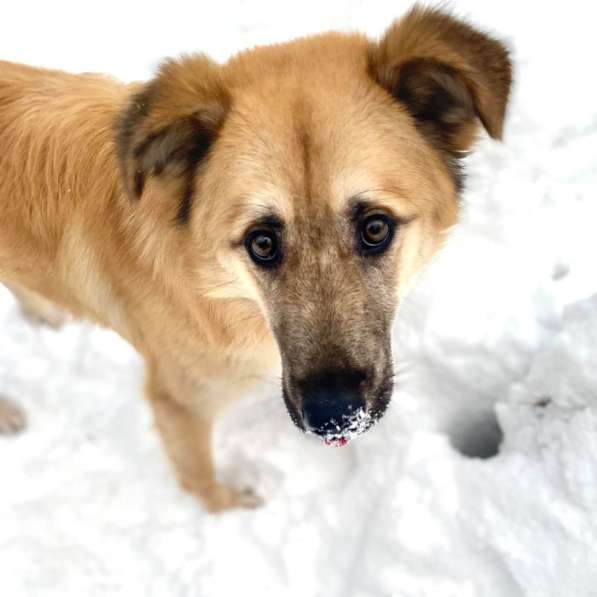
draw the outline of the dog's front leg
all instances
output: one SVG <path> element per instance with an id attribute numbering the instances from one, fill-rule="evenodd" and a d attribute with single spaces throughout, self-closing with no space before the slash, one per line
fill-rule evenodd
<path id="1" fill-rule="evenodd" d="M 26 424 L 25 414 L 16 403 L 0 395 L 0 435 L 11 435 L 16 434 L 23 430 Z"/>
<path id="2" fill-rule="evenodd" d="M 250 490 L 240 491 L 226 486 L 216 481 L 211 443 L 213 415 L 202 416 L 189 405 L 179 401 L 150 376 L 147 393 L 154 412 L 156 424 L 168 454 L 175 467 L 179 482 L 184 489 L 198 496 L 207 509 L 213 512 L 234 508 L 254 508 L 261 504 L 261 499 Z M 204 400 L 210 400 L 205 395 Z"/>

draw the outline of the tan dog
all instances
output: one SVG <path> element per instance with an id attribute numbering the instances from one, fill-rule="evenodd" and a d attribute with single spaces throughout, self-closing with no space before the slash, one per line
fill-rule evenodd
<path id="1" fill-rule="evenodd" d="M 212 510 L 257 504 L 251 492 L 238 492 L 215 481 L 209 434 L 216 414 L 282 361 L 284 403 L 297 426 L 339 445 L 366 429 L 384 413 L 392 391 L 391 327 L 395 311 L 412 278 L 438 249 L 457 218 L 460 185 L 459 158 L 471 148 L 481 123 L 492 137 L 500 138 L 511 81 L 511 65 L 503 44 L 436 10 L 415 8 L 390 28 L 378 44 L 358 34 L 326 34 L 244 52 L 220 66 L 202 55 L 166 61 L 150 83 L 126 85 L 102 76 L 68 74 L 2 62 L 0 68 L 0 278 L 24 301 L 29 312 L 52 315 L 54 305 L 118 331 L 147 359 L 149 397 L 159 429 L 182 484 Z M 4 403 L 0 412 L 15 419 L 14 410 Z"/>

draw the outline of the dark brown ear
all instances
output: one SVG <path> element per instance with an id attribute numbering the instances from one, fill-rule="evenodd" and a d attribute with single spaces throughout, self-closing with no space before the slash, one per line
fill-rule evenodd
<path id="1" fill-rule="evenodd" d="M 176 220 L 182 224 L 189 220 L 196 172 L 200 164 L 207 156 L 230 106 L 230 97 L 221 79 L 219 67 L 207 57 L 200 55 L 176 60 L 168 60 L 162 64 L 156 77 L 132 97 L 127 107 L 118 119 L 117 128 L 118 153 L 126 189 L 132 198 L 139 199 L 143 193 L 148 177 L 174 177 L 180 180 L 181 195 Z"/>
<path id="2" fill-rule="evenodd" d="M 512 79 L 511 64 L 507 49 L 502 43 L 437 9 L 416 7 L 392 25 L 371 52 L 370 63 L 374 78 L 410 111 L 419 129 L 451 164 L 473 145 L 480 122 L 492 138 L 501 139 L 506 108 Z"/>

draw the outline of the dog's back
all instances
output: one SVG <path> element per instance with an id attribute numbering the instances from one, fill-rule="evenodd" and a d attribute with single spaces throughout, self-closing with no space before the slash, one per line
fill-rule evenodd
<path id="1" fill-rule="evenodd" d="M 95 237 L 108 229 L 119 195 L 118 170 L 113 144 L 115 117 L 129 91 L 125 86 L 106 77 L 91 75 L 75 75 L 5 62 L 0 62 L 0 279 L 18 288 L 38 292 L 76 313 L 102 321 L 101 313 L 95 311 L 89 278 L 99 278 L 102 267 L 99 247 L 110 245 Z"/>

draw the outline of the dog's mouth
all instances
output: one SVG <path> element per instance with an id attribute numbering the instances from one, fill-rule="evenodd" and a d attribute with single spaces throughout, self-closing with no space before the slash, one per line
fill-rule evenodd
<path id="1" fill-rule="evenodd" d="M 343 437 L 333 438 L 325 438 L 323 442 L 327 445 L 336 447 L 340 447 L 344 446 L 348 444 L 350 440 L 346 437 L 342 436 Z"/>
<path id="2" fill-rule="evenodd" d="M 311 433 L 323 438 L 325 444 L 336 447 L 341 447 L 347 445 L 351 440 L 364 433 L 372 426 L 373 422 L 371 415 L 366 410 L 361 408 L 348 416 L 343 416 L 341 421 L 332 420 L 326 429 L 317 432 L 311 431 Z"/>

